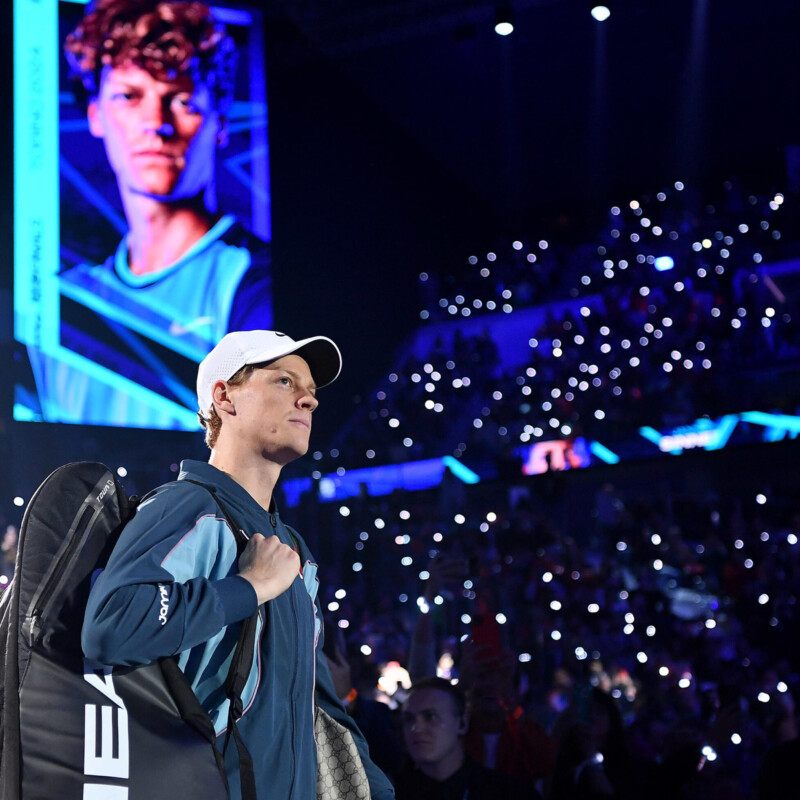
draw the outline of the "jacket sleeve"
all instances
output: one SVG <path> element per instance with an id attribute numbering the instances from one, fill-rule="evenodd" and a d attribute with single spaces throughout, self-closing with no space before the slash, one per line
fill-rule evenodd
<path id="1" fill-rule="evenodd" d="M 90 593 L 83 625 L 82 644 L 86 657 L 98 663 L 125 666 L 147 663 L 185 651 L 218 635 L 224 628 L 253 614 L 257 607 L 256 593 L 248 582 L 236 575 L 237 554 L 235 541 L 211 497 L 203 490 L 190 484 L 173 483 L 163 487 L 139 508 L 134 518 L 125 526 L 106 567 L 96 580 Z"/>
<path id="2" fill-rule="evenodd" d="M 356 723 L 347 713 L 343 705 L 336 695 L 326 657 L 322 650 L 323 634 L 320 634 L 316 654 L 316 679 L 315 702 L 334 719 L 348 729 L 351 733 L 362 760 L 370 786 L 370 793 L 372 800 L 393 800 L 395 793 L 392 785 L 386 776 L 374 763 L 370 758 L 368 745 Z M 320 616 L 322 611 L 317 603 Z"/>

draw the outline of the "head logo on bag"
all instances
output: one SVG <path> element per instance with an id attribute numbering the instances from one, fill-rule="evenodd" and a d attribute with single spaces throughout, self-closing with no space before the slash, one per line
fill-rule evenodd
<path id="1" fill-rule="evenodd" d="M 85 704 L 84 745 L 84 775 L 128 781 L 130 772 L 128 714 L 123 700 L 115 691 L 112 672 L 105 672 L 102 677 L 92 671 L 86 671 L 83 679 L 91 686 L 101 692 L 110 704 Z M 115 786 L 111 793 L 109 785 L 86 782 L 82 798 L 90 800 L 95 797 L 123 800 L 128 797 L 127 785 Z"/>

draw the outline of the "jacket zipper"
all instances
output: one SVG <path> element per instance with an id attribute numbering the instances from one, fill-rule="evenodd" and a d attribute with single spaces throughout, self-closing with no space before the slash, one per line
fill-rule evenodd
<path id="1" fill-rule="evenodd" d="M 299 665 L 299 654 L 296 648 L 295 653 L 295 666 L 293 670 L 290 695 L 290 709 L 291 731 L 292 751 L 296 754 L 297 750 L 295 718 L 295 699 L 294 699 L 297 676 Z M 289 600 L 292 611 L 293 620 L 294 624 L 293 628 L 296 636 L 298 627 L 298 621 L 293 588 L 290 587 L 289 594 Z M 290 785 L 290 798 L 294 796 L 295 776 L 296 772 L 295 763 L 295 759 L 292 759 L 292 765 Z M 269 514 L 270 522 L 276 536 L 278 535 L 277 516 L 273 513 Z"/>

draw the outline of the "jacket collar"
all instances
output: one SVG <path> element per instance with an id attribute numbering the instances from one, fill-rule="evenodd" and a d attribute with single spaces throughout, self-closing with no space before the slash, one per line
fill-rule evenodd
<path id="1" fill-rule="evenodd" d="M 224 500 L 226 496 L 230 501 L 240 504 L 255 504 L 256 502 L 246 489 L 237 482 L 228 474 L 206 462 L 186 459 L 181 462 L 181 467 L 178 480 L 191 479 L 208 485 L 220 491 Z M 270 500 L 269 513 L 279 515 L 274 496 Z"/>

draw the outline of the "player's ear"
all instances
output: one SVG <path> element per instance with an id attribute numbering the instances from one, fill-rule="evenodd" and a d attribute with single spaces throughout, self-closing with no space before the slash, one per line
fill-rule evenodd
<path id="1" fill-rule="evenodd" d="M 97 138 L 102 138 L 104 135 L 104 128 L 101 119 L 96 96 L 90 100 L 87 109 L 87 117 L 89 126 L 89 130 L 92 135 Z"/>
<path id="2" fill-rule="evenodd" d="M 235 414 L 235 407 L 232 401 L 230 391 L 230 387 L 226 381 L 218 380 L 214 385 L 212 389 L 212 398 L 215 406 L 218 410 L 218 413 L 223 412 L 230 414 Z"/>

